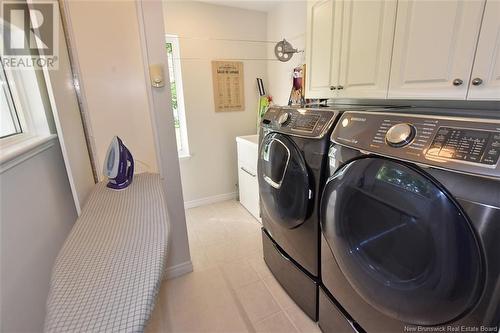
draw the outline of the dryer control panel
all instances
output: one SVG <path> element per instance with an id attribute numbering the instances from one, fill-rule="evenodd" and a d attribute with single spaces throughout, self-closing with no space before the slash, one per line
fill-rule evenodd
<path id="1" fill-rule="evenodd" d="M 500 177 L 500 120 L 468 118 L 430 115 L 389 113 L 381 112 L 345 112 L 333 132 L 331 138 L 333 142 L 366 152 L 455 171 L 493 177 Z"/>
<path id="2" fill-rule="evenodd" d="M 441 157 L 461 161 L 466 161 L 488 165 L 497 165 L 500 154 L 500 132 L 489 131 L 447 127 L 440 127 L 431 144 L 427 152 L 428 155 Z"/>
<path id="3" fill-rule="evenodd" d="M 266 113 L 263 118 L 261 124 L 262 127 L 278 132 L 291 135 L 313 138 L 321 138 L 325 136 L 332 126 L 339 112 L 326 109 L 308 109 L 281 107 L 271 107 Z"/>

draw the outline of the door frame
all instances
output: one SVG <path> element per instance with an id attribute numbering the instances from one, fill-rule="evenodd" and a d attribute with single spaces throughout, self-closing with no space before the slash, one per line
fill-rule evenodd
<path id="1" fill-rule="evenodd" d="M 165 29 L 163 13 L 163 3 L 159 1 L 140 0 L 135 2 L 141 43 L 144 72 L 144 81 L 146 85 L 150 118 L 152 126 L 159 171 L 164 190 L 169 219 L 169 238 L 168 261 L 166 272 L 166 278 L 173 278 L 191 272 L 193 268 L 190 256 L 183 197 L 178 153 L 175 133 L 173 113 L 171 103 L 170 83 L 165 42 Z M 164 87 L 152 87 L 149 69 L 152 64 L 159 65 L 164 71 Z"/>

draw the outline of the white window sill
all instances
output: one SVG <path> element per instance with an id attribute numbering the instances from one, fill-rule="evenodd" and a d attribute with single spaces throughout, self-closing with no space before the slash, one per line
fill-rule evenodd
<path id="1" fill-rule="evenodd" d="M 56 134 L 38 135 L 21 134 L 0 140 L 0 174 L 7 170 L 44 150 L 45 150 L 52 146 L 57 136 Z"/>
<path id="2" fill-rule="evenodd" d="M 192 155 L 188 154 L 179 154 L 179 160 L 187 160 L 191 159 Z"/>

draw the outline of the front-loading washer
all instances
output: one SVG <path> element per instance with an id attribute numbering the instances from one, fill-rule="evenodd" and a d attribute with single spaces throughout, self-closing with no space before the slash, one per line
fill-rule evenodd
<path id="1" fill-rule="evenodd" d="M 361 112 L 347 112 L 342 115 L 331 137 L 330 160 L 331 174 L 324 188 L 321 203 L 321 229 L 322 233 L 321 270 L 322 285 L 319 304 L 319 325 L 324 332 L 364 331 L 368 332 L 477 331 L 498 332 L 500 319 L 500 167 L 500 118 L 478 118 L 478 112 L 446 111 L 447 116 L 442 116 L 443 110 L 413 109 L 411 114 L 396 111 L 375 113 Z"/>
<path id="2" fill-rule="evenodd" d="M 319 198 L 327 173 L 327 158 L 330 136 L 333 125 L 337 119 L 338 112 L 324 109 L 301 109 L 285 107 L 273 107 L 267 111 L 261 123 L 258 169 L 258 174 L 261 214 L 263 225 L 262 231 L 264 260 L 273 274 L 290 296 L 314 321 L 317 317 L 317 306 L 319 271 Z"/>

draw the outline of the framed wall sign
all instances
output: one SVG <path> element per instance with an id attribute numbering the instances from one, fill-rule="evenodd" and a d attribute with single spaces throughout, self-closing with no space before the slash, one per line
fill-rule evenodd
<path id="1" fill-rule="evenodd" d="M 212 70 L 215 112 L 243 111 L 245 107 L 244 88 L 244 83 L 243 62 L 235 61 L 212 61 Z"/>

